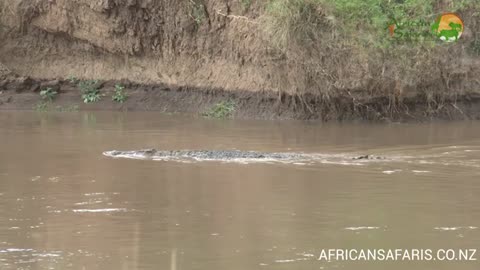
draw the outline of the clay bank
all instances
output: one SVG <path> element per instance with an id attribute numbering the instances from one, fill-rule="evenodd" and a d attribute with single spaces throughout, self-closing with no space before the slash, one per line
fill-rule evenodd
<path id="1" fill-rule="evenodd" d="M 68 1 L 64 0 L 6 0 L 0 3 L 0 110 L 145 110 L 199 114 L 218 117 L 255 118 L 269 119 L 378 120 L 476 119 L 480 118 L 480 18 L 477 1 L 463 1 L 461 5 L 446 0 L 429 3 L 414 1 L 394 10 L 407 19 L 436 20 L 431 14 L 454 12 L 462 19 L 465 27 L 461 38 L 454 43 L 412 41 L 391 39 L 385 27 L 389 20 L 390 1 L 376 0 L 384 9 L 365 6 L 364 1 L 354 0 L 348 6 L 342 1 L 301 0 L 247 1 L 219 0 L 163 1 L 91 0 Z"/>

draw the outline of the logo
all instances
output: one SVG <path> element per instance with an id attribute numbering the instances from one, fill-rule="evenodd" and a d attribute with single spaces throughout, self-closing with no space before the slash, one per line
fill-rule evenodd
<path id="1" fill-rule="evenodd" d="M 405 41 L 436 40 L 440 40 L 446 42 L 453 42 L 458 41 L 462 34 L 464 29 L 464 25 L 463 22 L 459 16 L 453 13 L 446 13 L 437 17 L 434 23 L 430 23 L 423 19 L 413 20 L 403 20 L 393 19 L 388 22 L 387 27 L 391 37 L 397 40 Z"/>
<path id="2" fill-rule="evenodd" d="M 443 41 L 450 42 L 457 41 L 461 36 L 463 32 L 464 26 L 463 21 L 456 14 L 450 13 L 440 15 L 432 26 L 432 32 L 439 38 Z"/>

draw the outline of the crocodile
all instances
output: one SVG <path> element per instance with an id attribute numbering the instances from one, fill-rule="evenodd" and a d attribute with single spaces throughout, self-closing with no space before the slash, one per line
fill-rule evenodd
<path id="1" fill-rule="evenodd" d="M 382 156 L 377 156 L 366 154 L 368 155 L 363 155 L 354 157 L 351 159 L 356 160 L 381 160 L 386 158 Z"/>
<path id="2" fill-rule="evenodd" d="M 321 157 L 323 155 L 317 155 L 313 154 L 286 152 L 281 153 L 249 151 L 233 150 L 167 150 L 145 149 L 144 150 L 128 151 L 120 151 L 116 150 L 104 152 L 104 156 L 114 157 L 118 157 L 138 159 L 183 159 L 206 160 L 212 160 L 229 161 L 241 159 L 256 160 L 260 161 L 264 160 L 281 161 L 306 161 Z M 384 157 L 371 155 L 362 155 L 349 158 L 352 160 L 376 160 L 385 159 Z"/>

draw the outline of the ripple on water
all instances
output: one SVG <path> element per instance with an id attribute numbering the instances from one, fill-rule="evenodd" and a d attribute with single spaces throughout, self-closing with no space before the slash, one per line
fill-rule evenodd
<path id="1" fill-rule="evenodd" d="M 96 193 L 86 193 L 83 195 L 89 197 L 94 196 L 99 196 L 104 195 L 106 194 L 102 192 L 98 192 Z"/>
<path id="2" fill-rule="evenodd" d="M 72 212 L 77 213 L 100 213 L 117 212 L 126 212 L 129 210 L 125 208 L 104 208 L 102 209 L 73 209 Z"/>
<path id="3" fill-rule="evenodd" d="M 285 263 L 294 262 L 297 260 L 295 259 L 278 259 L 280 260 L 276 260 L 273 262 L 280 263 Z"/>
<path id="4" fill-rule="evenodd" d="M 388 170 L 382 171 L 382 173 L 390 175 L 390 174 L 399 173 L 397 172 L 402 172 L 402 170 L 400 169 L 396 169 L 394 170 Z"/>
<path id="5" fill-rule="evenodd" d="M 431 171 L 425 170 L 412 170 L 413 173 L 420 174 L 427 173 L 431 173 Z"/>
<path id="6" fill-rule="evenodd" d="M 475 226 L 459 226 L 457 227 L 437 227 L 433 228 L 436 230 L 443 231 L 449 231 L 466 230 L 475 230 L 479 228 Z"/>
<path id="7" fill-rule="evenodd" d="M 99 204 L 105 202 L 101 200 L 95 200 L 93 201 L 88 201 L 75 203 L 74 205 L 78 206 L 87 205 Z"/>
<path id="8" fill-rule="evenodd" d="M 307 253 L 298 253 L 295 255 L 306 257 L 316 257 L 315 254 Z"/>
<path id="9" fill-rule="evenodd" d="M 6 249 L 0 249 L 0 253 L 4 253 L 19 252 L 29 252 L 34 251 L 33 249 L 29 249 L 13 248 L 10 248 Z"/>
<path id="10" fill-rule="evenodd" d="M 355 231 L 362 230 L 376 230 L 380 229 L 380 227 L 374 226 L 361 226 L 357 227 L 347 227 L 343 229 L 348 230 Z"/>
<path id="11" fill-rule="evenodd" d="M 4 254 L 5 258 L 2 258 L 2 266 L 12 265 L 23 265 L 35 263 L 41 261 L 45 262 L 46 261 L 50 261 L 50 263 L 54 264 L 58 263 L 58 259 L 62 259 L 63 255 L 64 255 L 62 251 L 46 251 L 38 250 L 30 248 L 9 248 L 7 249 L 0 249 L 0 254 Z M 19 269 L 26 269 L 24 268 L 16 268 Z"/>

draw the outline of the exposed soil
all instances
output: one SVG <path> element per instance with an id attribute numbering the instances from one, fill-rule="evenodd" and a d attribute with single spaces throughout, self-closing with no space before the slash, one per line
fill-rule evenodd
<path id="1" fill-rule="evenodd" d="M 231 100 L 236 103 L 235 117 L 271 119 L 376 120 L 474 119 L 480 116 L 480 56 L 472 54 L 468 49 L 480 35 L 474 26 L 480 25 L 480 16 L 473 12 L 462 14 L 467 26 L 464 36 L 456 45 L 406 54 L 402 60 L 381 51 L 371 52 L 357 46 L 351 46 L 335 34 L 336 30 L 327 24 L 311 43 L 298 44 L 282 49 L 274 47 L 264 29 L 264 1 L 252 1 L 247 8 L 238 0 L 139 1 L 133 0 L 5 0 L 0 5 L 0 109 L 33 109 L 40 101 L 39 90 L 45 87 L 52 87 L 60 93 L 51 106 L 66 107 L 77 104 L 80 110 L 148 110 L 170 112 L 201 113 L 220 101 Z M 101 92 L 106 95 L 99 103 L 83 104 L 77 87 L 66 80 L 70 75 L 82 80 L 97 79 L 102 81 Z M 120 82 L 127 88 L 130 98 L 123 104 L 112 103 L 111 96 L 116 82 Z M 327 23 L 328 11 L 317 10 L 318 23 Z"/>
<path id="2" fill-rule="evenodd" d="M 59 93 L 52 103 L 47 102 L 47 110 L 57 111 L 70 110 L 103 110 L 138 111 L 155 111 L 173 113 L 201 114 L 207 111 L 214 105 L 222 101 L 232 101 L 236 104 L 234 118 L 263 119 L 297 119 L 330 121 L 335 120 L 343 121 L 356 120 L 387 121 L 422 121 L 432 119 L 446 119 L 450 120 L 471 119 L 480 119 L 480 95 L 471 94 L 460 97 L 456 100 L 444 100 L 429 104 L 418 102 L 426 97 L 413 97 L 403 100 L 401 104 L 393 104 L 390 100 L 383 98 L 367 98 L 362 94 L 355 96 L 350 93 L 336 98 L 327 103 L 316 96 L 306 94 L 302 96 L 286 94 L 279 96 L 271 92 L 229 91 L 222 89 L 200 89 L 195 87 L 160 84 L 140 84 L 127 81 L 105 81 L 99 83 L 102 99 L 95 103 L 84 104 L 81 99 L 81 94 L 77 86 L 69 81 L 61 80 L 37 80 L 27 77 L 10 74 L 2 76 L 0 83 L 0 110 L 38 110 L 38 105 L 44 103 L 39 94 L 40 90 L 49 87 L 55 90 Z M 126 102 L 120 103 L 113 102 L 111 98 L 113 94 L 115 84 L 120 84 L 126 87 L 128 98 Z"/>

